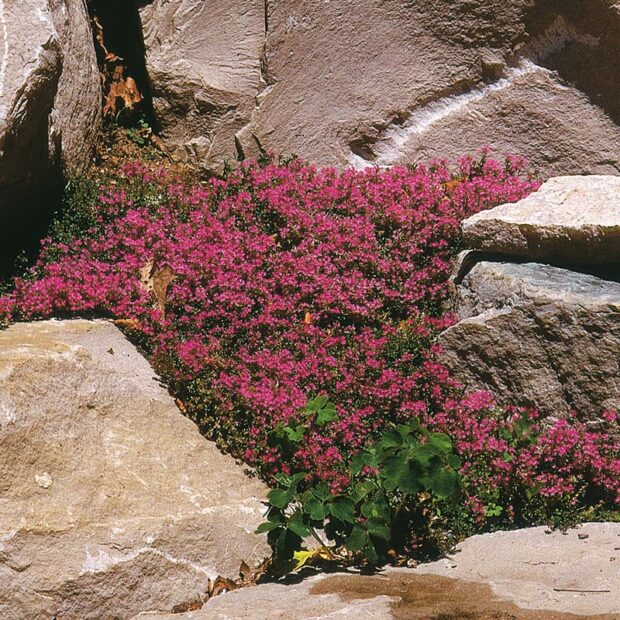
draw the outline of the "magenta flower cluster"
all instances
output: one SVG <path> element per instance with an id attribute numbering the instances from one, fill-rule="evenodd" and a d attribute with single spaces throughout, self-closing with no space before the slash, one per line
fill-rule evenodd
<path id="1" fill-rule="evenodd" d="M 448 280 L 463 218 L 482 209 L 520 199 L 538 186 L 523 174 L 523 162 L 513 157 L 501 163 L 483 156 L 482 160 L 462 159 L 454 170 L 442 161 L 426 167 L 341 172 L 296 161 L 278 165 L 244 164 L 226 177 L 191 188 L 137 163 L 124 168 L 121 180 L 102 188 L 90 230 L 69 241 L 45 240 L 40 259 L 28 277 L 16 281 L 13 293 L 0 299 L 0 317 L 26 319 L 55 316 L 98 315 L 130 320 L 132 332 L 148 349 L 154 363 L 180 401 L 205 432 L 268 477 L 280 471 L 307 470 L 336 487 L 348 483 L 346 463 L 352 454 L 373 439 L 386 423 L 418 416 L 454 435 L 464 458 L 463 473 L 470 481 L 472 509 L 484 483 L 507 486 L 516 480 L 540 486 L 540 494 L 568 494 L 586 465 L 576 446 L 587 446 L 592 480 L 604 489 L 618 491 L 618 460 L 609 460 L 609 446 L 601 447 L 599 438 L 566 421 L 557 424 L 526 449 L 507 446 L 485 400 L 455 400 L 456 387 L 443 368 L 433 362 L 433 336 L 451 320 L 444 307 L 448 294 Z M 301 449 L 284 456 L 269 442 L 275 427 L 297 419 L 300 408 L 317 393 L 326 393 L 338 405 L 339 419 L 322 428 L 308 428 Z"/>
<path id="2" fill-rule="evenodd" d="M 598 504 L 609 507 L 620 505 L 620 437 L 617 413 L 609 411 L 601 414 L 606 431 L 588 430 L 588 425 L 575 414 L 570 419 L 540 420 L 537 411 L 514 407 L 498 408 L 492 395 L 486 392 L 475 392 L 457 400 L 445 398 L 442 409 L 425 418 L 425 423 L 435 430 L 448 433 L 453 439 L 456 451 L 463 461 L 461 472 L 465 483 L 466 501 L 477 525 L 484 526 L 490 522 L 527 524 L 540 522 L 556 513 L 567 515 Z"/>

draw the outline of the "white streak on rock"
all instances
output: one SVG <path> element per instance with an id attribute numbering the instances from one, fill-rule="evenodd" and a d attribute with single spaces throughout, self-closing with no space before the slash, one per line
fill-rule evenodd
<path id="1" fill-rule="evenodd" d="M 87 550 L 85 561 L 81 568 L 80 576 L 89 573 L 94 574 L 104 572 L 116 565 L 132 561 L 144 554 L 153 554 L 163 558 L 173 564 L 183 566 L 196 572 L 203 574 L 212 579 L 217 578 L 217 572 L 214 568 L 202 566 L 185 558 L 177 558 L 166 552 L 149 547 L 144 547 L 126 554 L 113 555 L 103 550 L 98 550 L 96 555 Z"/>
<path id="2" fill-rule="evenodd" d="M 5 423 L 14 423 L 17 419 L 17 415 L 13 408 L 8 406 L 6 403 L 0 403 L 0 413 L 4 418 Z"/>
<path id="3" fill-rule="evenodd" d="M 536 64 L 559 52 L 572 42 L 592 47 L 601 43 L 597 37 L 576 31 L 562 16 L 558 16 L 545 32 L 530 43 L 525 51 L 525 56 L 516 67 L 508 70 L 503 78 L 493 83 L 481 86 L 465 93 L 441 98 L 411 112 L 406 121 L 402 124 L 392 123 L 372 146 L 375 156 L 375 160 L 368 160 L 352 152 L 348 156 L 349 164 L 358 170 L 373 166 L 385 167 L 393 165 L 401 159 L 408 143 L 417 136 L 421 136 L 436 124 L 449 117 L 464 111 L 491 95 L 511 87 L 518 79 L 529 74 L 540 73 L 552 73 L 548 70 Z M 558 83 L 558 88 L 564 88 Z"/>
<path id="4" fill-rule="evenodd" d="M 417 136 L 422 136 L 436 124 L 454 115 L 464 111 L 493 94 L 509 88 L 520 78 L 529 74 L 549 71 L 528 60 L 523 60 L 518 66 L 508 71 L 505 77 L 491 84 L 485 85 L 462 94 L 445 97 L 414 111 L 402 125 L 393 125 L 386 130 L 379 141 L 373 147 L 377 158 L 374 162 L 366 161 L 359 157 L 356 162 L 350 161 L 354 165 L 359 166 L 363 161 L 365 166 L 377 165 L 382 166 L 392 165 L 399 160 L 407 144 Z"/>

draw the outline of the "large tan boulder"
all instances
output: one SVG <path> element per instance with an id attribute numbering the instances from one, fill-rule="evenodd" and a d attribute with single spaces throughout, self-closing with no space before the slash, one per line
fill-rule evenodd
<path id="1" fill-rule="evenodd" d="M 35 236 L 42 223 L 56 206 L 54 193 L 61 185 L 64 172 L 79 172 L 91 159 L 101 106 L 100 81 L 85 0 L 34 0 L 0 2 L 0 262 L 17 249 L 24 238 Z"/>
<path id="2" fill-rule="evenodd" d="M 47 0 L 57 34 L 62 55 L 62 70 L 58 84 L 51 117 L 50 134 L 57 145 L 65 173 L 70 175 L 79 173 L 91 162 L 96 138 L 100 126 L 101 108 L 101 81 L 87 8 L 87 0 Z"/>
<path id="3" fill-rule="evenodd" d="M 574 176 L 570 177 L 555 177 L 544 183 L 540 189 L 517 203 L 502 205 L 474 215 L 463 222 L 463 241 L 468 248 L 561 265 L 587 265 L 594 266 L 620 264 L 620 177 L 610 176 Z"/>
<path id="4" fill-rule="evenodd" d="M 247 478 L 232 458 L 222 455 L 180 412 L 147 363 L 111 323 L 78 320 L 17 324 L 0 333 L 0 617 L 9 620 L 53 619 L 74 620 L 126 618 L 147 610 L 169 611 L 176 605 L 196 598 L 206 591 L 208 579 L 221 575 L 236 577 L 242 559 L 251 565 L 269 555 L 264 539 L 252 533 L 262 519 L 264 488 L 258 481 Z"/>
<path id="5" fill-rule="evenodd" d="M 448 0 L 373 2 L 315 2 L 311 0 L 210 3 L 208 11 L 200 0 L 157 0 L 140 9 L 145 29 L 146 55 L 163 132 L 177 154 L 207 167 L 220 167 L 224 158 L 255 157 L 264 149 L 285 155 L 294 153 L 320 164 L 367 166 L 417 162 L 432 158 L 473 153 L 487 144 L 501 154 L 510 152 L 526 156 L 543 174 L 618 173 L 620 169 L 620 108 L 616 100 L 620 81 L 616 65 L 608 60 L 620 55 L 620 15 L 612 2 L 471 0 L 465 3 Z"/>

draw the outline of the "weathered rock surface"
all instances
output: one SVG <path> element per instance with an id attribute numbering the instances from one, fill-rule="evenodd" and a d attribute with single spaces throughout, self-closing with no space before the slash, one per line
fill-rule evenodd
<path id="1" fill-rule="evenodd" d="M 90 163 L 100 122 L 101 106 L 101 81 L 86 4 L 88 0 L 48 0 L 54 25 L 57 33 L 62 57 L 62 70 L 58 84 L 52 112 L 50 132 L 51 140 L 56 143 L 64 170 L 70 174 L 78 173 Z"/>
<path id="2" fill-rule="evenodd" d="M 612 618 L 620 615 L 620 599 L 616 585 L 620 576 L 620 566 L 617 562 L 620 543 L 620 523 L 587 523 L 563 533 L 559 531 L 550 532 L 544 527 L 531 528 L 473 536 L 459 545 L 455 553 L 440 561 L 420 566 L 417 571 L 423 574 L 432 574 L 488 584 L 496 596 L 513 602 L 522 608 L 532 610 L 538 609 L 577 614 L 610 614 Z"/>
<path id="3" fill-rule="evenodd" d="M 156 0 L 142 8 L 148 63 L 164 135 L 179 153 L 207 167 L 219 167 L 224 157 L 257 156 L 261 148 L 285 155 L 293 153 L 320 164 L 387 165 L 476 152 L 480 146 L 489 145 L 499 153 L 516 153 L 525 156 L 545 174 L 620 173 L 620 107 L 617 96 L 620 80 L 617 64 L 608 60 L 620 56 L 620 15 L 615 4 L 602 0 L 517 0 L 507 3 L 500 0 L 472 0 L 464 3 L 447 0 L 373 2 L 321 3 L 305 0 L 211 4 L 208 11 L 200 0 Z"/>
<path id="4" fill-rule="evenodd" d="M 463 240 L 467 247 L 510 256 L 562 265 L 601 265 L 620 264 L 620 176 L 583 176 L 555 177 L 544 183 L 540 189 L 517 203 L 503 205 L 474 215 L 463 222 Z"/>
<path id="5" fill-rule="evenodd" d="M 614 620 L 620 616 L 620 601 L 617 594 L 620 565 L 617 560 L 620 543 L 620 525 L 588 523 L 564 534 L 560 532 L 547 533 L 543 527 L 475 536 L 465 541 L 448 558 L 410 570 L 388 570 L 377 576 L 363 576 L 354 574 L 324 575 L 291 585 L 268 584 L 227 593 L 211 600 L 201 610 L 182 614 L 140 614 L 140 620 L 253 620 L 259 618 L 274 620 L 319 620 L 335 618 L 401 619 L 424 620 L 431 618 L 467 618 L 473 620 L 490 620 L 501 618 L 520 620 L 576 620 L 586 614 L 588 618 Z"/>
<path id="6" fill-rule="evenodd" d="M 604 407 L 620 408 L 620 284 L 559 268 L 533 263 L 515 264 L 483 261 L 475 265 L 463 280 L 458 290 L 458 313 L 463 319 L 441 335 L 440 342 L 444 349 L 442 360 L 471 388 L 491 390 L 503 403 L 535 406 L 544 414 L 559 415 L 574 410 L 583 418 L 596 418 Z"/>
<path id="7" fill-rule="evenodd" d="M 16 325 L 0 333 L 0 617 L 8 620 L 55 619 L 72 620 L 127 618 L 145 610 L 167 610 L 206 591 L 208 578 L 219 574 L 236 577 L 242 559 L 251 564 L 269 554 L 265 541 L 252 532 L 261 520 L 264 486 L 246 477 L 239 466 L 200 436 L 194 424 L 179 413 L 167 391 L 161 387 L 148 364 L 114 326 L 102 321 L 51 321 Z"/>
<path id="8" fill-rule="evenodd" d="M 156 0 L 141 8 L 141 14 L 147 51 L 146 61 L 153 88 L 153 105 L 163 134 L 179 159 L 194 161 L 213 169 L 221 169 L 225 160 L 235 160 L 237 155 L 235 136 L 248 122 L 255 104 L 255 97 L 262 86 L 261 61 L 265 32 L 265 0 L 240 0 L 207 4 L 202 0 Z"/>
<path id="9" fill-rule="evenodd" d="M 35 236 L 38 231 L 32 229 L 54 209 L 53 195 L 61 183 L 63 169 L 73 173 L 86 164 L 91 156 L 101 106 L 100 81 L 86 7 L 84 0 L 33 0 L 28 2 L 0 2 L 0 261 L 11 254 L 25 235 Z"/>

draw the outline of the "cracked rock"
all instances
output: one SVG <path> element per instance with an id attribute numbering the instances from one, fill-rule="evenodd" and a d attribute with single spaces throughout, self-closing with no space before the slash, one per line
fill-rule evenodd
<path id="1" fill-rule="evenodd" d="M 101 105 L 100 79 L 85 2 L 70 0 L 32 0 L 28 2 L 0 2 L 0 263 L 18 249 L 21 238 L 36 235 L 36 225 L 44 221 L 54 206 L 50 196 L 62 183 L 63 172 L 76 173 L 90 161 L 98 128 Z"/>
<path id="2" fill-rule="evenodd" d="M 408 164 L 441 157 L 455 158 L 489 145 L 497 155 L 516 154 L 525 156 L 540 174 L 620 173 L 620 139 L 618 95 L 620 76 L 616 63 L 608 61 L 620 55 L 620 13 L 606 1 L 556 0 L 471 0 L 462 3 L 449 0 L 369 2 L 316 2 L 312 0 L 261 1 L 204 4 L 201 0 L 156 0 L 140 9 L 145 28 L 146 55 L 162 130 L 177 155 L 208 168 L 219 168 L 225 158 L 255 157 L 265 150 L 284 156 L 295 154 L 320 165 L 357 166 Z"/>
<path id="3" fill-rule="evenodd" d="M 170 611 L 174 606 L 195 599 L 206 591 L 208 579 L 220 575 L 237 578 L 241 560 L 253 565 L 270 554 L 265 540 L 252 532 L 262 520 L 264 485 L 246 477 L 240 466 L 203 438 L 191 421 L 181 415 L 168 393 L 161 387 L 147 362 L 111 323 L 76 320 L 17 324 L 0 333 L 0 617 L 7 620 L 128 618 L 144 610 Z"/>
<path id="4" fill-rule="evenodd" d="M 237 0 L 226 3 L 206 3 L 202 0 L 155 0 L 140 9 L 146 50 L 146 63 L 152 86 L 154 111 L 163 136 L 177 159 L 191 162 L 207 169 L 221 171 L 225 162 L 236 158 L 235 136 L 249 121 L 255 105 L 255 99 L 262 87 L 261 59 L 265 36 L 265 0 Z"/>

